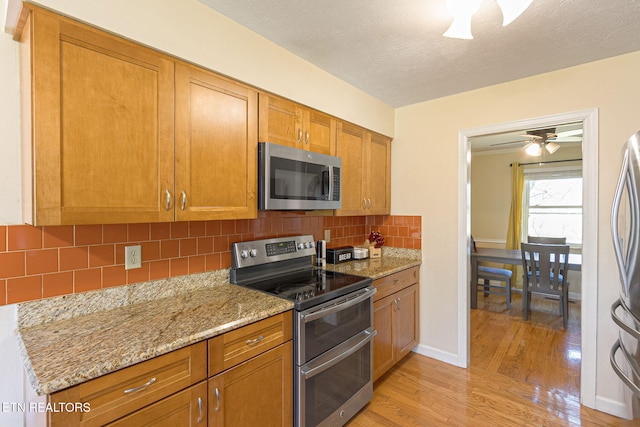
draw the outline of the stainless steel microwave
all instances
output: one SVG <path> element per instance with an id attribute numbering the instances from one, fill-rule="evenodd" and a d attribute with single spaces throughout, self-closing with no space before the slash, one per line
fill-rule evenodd
<path id="1" fill-rule="evenodd" d="M 341 169 L 343 161 L 338 157 L 321 154 L 266 142 L 260 142 L 258 150 L 259 157 L 258 174 L 259 209 L 266 210 L 309 210 L 338 209 L 342 207 Z"/>

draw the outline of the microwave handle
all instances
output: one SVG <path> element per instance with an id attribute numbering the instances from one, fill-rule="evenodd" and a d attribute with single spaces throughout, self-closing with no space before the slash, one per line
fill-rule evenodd
<path id="1" fill-rule="evenodd" d="M 331 166 L 327 166 L 326 168 L 328 172 L 329 173 L 323 174 L 323 178 L 326 177 L 328 182 L 323 182 L 323 193 L 327 195 L 327 200 L 332 200 L 333 190 L 333 167 Z"/>

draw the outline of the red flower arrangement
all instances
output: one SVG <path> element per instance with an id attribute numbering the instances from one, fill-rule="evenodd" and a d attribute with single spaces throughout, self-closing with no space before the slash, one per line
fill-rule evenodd
<path id="1" fill-rule="evenodd" d="M 376 247 L 374 248 L 379 248 L 383 246 L 385 241 L 383 236 L 382 236 L 380 232 L 375 232 L 373 231 L 369 234 L 368 241 Z"/>

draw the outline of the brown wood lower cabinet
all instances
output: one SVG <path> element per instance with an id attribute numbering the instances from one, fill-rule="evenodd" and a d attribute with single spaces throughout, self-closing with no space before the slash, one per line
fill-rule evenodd
<path id="1" fill-rule="evenodd" d="M 139 426 L 168 427 L 185 426 L 205 426 L 207 422 L 207 383 L 204 381 L 144 408 L 134 413 L 108 425 L 110 427 Z"/>
<path id="2" fill-rule="evenodd" d="M 209 379 L 208 384 L 209 406 L 209 426 L 256 426 L 269 427 L 291 426 L 293 421 L 293 353 L 292 340 Z"/>
<path id="3" fill-rule="evenodd" d="M 373 305 L 374 313 L 374 327 L 377 333 L 373 341 L 373 376 L 374 382 L 400 360 L 409 353 L 418 342 L 419 330 L 418 316 L 419 292 L 418 266 L 404 271 L 374 281 L 374 285 L 378 290 L 375 296 Z"/>

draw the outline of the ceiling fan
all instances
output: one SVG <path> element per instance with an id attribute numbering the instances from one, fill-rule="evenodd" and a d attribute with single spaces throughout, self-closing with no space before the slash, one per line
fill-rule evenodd
<path id="1" fill-rule="evenodd" d="M 545 151 L 552 155 L 562 146 L 558 143 L 565 142 L 581 142 L 582 129 L 570 130 L 556 133 L 556 128 L 546 128 L 544 129 L 532 130 L 526 131 L 526 134 L 518 135 L 524 139 L 520 140 L 490 144 L 490 146 L 503 146 L 517 144 L 523 144 L 523 148 L 528 155 L 539 157 Z"/>

